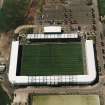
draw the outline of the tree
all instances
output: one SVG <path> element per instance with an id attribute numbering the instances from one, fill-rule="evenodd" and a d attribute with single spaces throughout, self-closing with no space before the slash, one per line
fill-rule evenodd
<path id="1" fill-rule="evenodd" d="M 5 0 L 4 3 L 3 7 L 0 11 L 0 23 L 1 21 L 0 26 L 0 31 L 8 31 L 15 28 L 20 25 L 24 23 L 25 15 L 27 11 L 29 4 L 30 0 Z"/>

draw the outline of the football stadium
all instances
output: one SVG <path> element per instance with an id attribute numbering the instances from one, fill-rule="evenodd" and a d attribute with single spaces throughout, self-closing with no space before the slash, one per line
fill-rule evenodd
<path id="1" fill-rule="evenodd" d="M 84 40 L 75 32 L 76 33 L 66 34 L 62 33 L 62 28 L 59 26 L 48 26 L 43 29 L 44 32 L 40 34 L 27 34 L 26 37 L 26 42 L 24 43 L 20 43 L 22 42 L 18 40 L 12 41 L 11 52 L 10 58 L 9 73 L 8 72 L 9 81 L 13 84 L 20 84 L 24 85 L 35 84 L 41 85 L 39 84 L 50 85 L 69 84 L 90 84 L 94 82 L 96 78 L 96 70 L 94 52 L 93 41 L 91 40 Z"/>

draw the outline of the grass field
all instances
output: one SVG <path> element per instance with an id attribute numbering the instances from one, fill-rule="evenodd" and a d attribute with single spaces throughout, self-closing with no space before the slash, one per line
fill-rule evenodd
<path id="1" fill-rule="evenodd" d="M 100 105 L 99 98 L 97 95 L 40 95 L 38 96 L 33 96 L 32 99 L 32 105 Z"/>
<path id="2" fill-rule="evenodd" d="M 0 105 L 10 105 L 10 100 L 8 96 L 4 91 L 1 86 L 1 83 L 0 85 Z"/>
<path id="3" fill-rule="evenodd" d="M 29 45 L 25 45 L 23 48 L 23 53 L 22 51 L 23 57 L 22 55 L 21 71 L 21 75 L 28 75 L 32 76 L 37 75 L 71 75 L 84 74 L 83 67 L 83 62 L 82 51 L 82 47 L 81 43 L 77 42 L 72 42 L 70 43 L 54 44 L 45 44 Z"/>
<path id="4" fill-rule="evenodd" d="M 100 15 L 103 16 L 105 15 L 105 0 L 98 0 L 99 6 Z"/>

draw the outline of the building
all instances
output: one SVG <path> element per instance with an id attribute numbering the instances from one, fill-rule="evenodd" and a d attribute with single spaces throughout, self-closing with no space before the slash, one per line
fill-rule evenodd
<path id="1" fill-rule="evenodd" d="M 25 49 L 25 47 L 24 46 L 26 46 L 28 50 L 22 51 L 22 53 L 21 57 L 27 55 L 27 57 L 23 57 L 21 63 L 21 67 L 19 68 L 16 67 L 20 64 L 19 55 L 19 49 L 20 45 L 19 41 L 12 41 L 11 52 L 10 59 L 10 63 L 8 76 L 9 80 L 12 84 L 21 85 L 25 85 L 36 84 L 40 85 L 41 84 L 46 85 L 73 84 L 89 84 L 93 83 L 96 79 L 97 73 L 96 74 L 96 69 L 94 53 L 93 41 L 91 40 L 85 40 L 84 43 L 81 44 L 80 38 L 79 39 L 78 34 L 77 33 L 69 34 L 63 34 L 57 31 L 57 35 L 54 30 L 54 34 L 52 31 L 52 30 L 48 30 L 47 33 L 48 34 L 28 34 L 26 38 L 28 40 L 30 40 L 29 47 L 28 45 L 27 47 L 28 43 L 27 44 L 23 46 L 23 49 Z M 67 49 L 63 49 L 61 48 L 67 48 L 71 48 L 72 51 L 74 49 L 75 53 L 73 56 L 75 57 L 76 56 L 78 57 L 76 61 L 74 61 L 76 58 L 73 59 L 72 55 L 68 56 L 66 52 L 68 52 L 67 51 L 72 54 L 73 54 L 73 52 Z M 82 48 L 81 53 L 83 49 L 84 51 L 84 57 L 83 59 L 80 59 L 79 54 L 78 56 L 79 51 L 78 49 Z M 20 69 L 26 69 L 28 70 L 24 72 L 27 74 L 20 74 L 17 73 L 18 69 L 20 72 Z M 79 40 L 79 47 L 77 44 L 77 50 L 73 48 L 77 42 L 74 42 L 74 39 L 78 41 L 78 38 Z M 48 41 L 47 43 L 47 47 L 42 44 L 44 44 L 46 39 L 49 40 L 51 40 L 50 45 Z M 50 51 L 47 49 L 51 49 L 51 52 L 45 55 L 43 55 L 44 52 L 42 51 Z M 40 55 L 39 56 L 38 58 L 36 57 L 39 55 L 31 56 L 31 60 L 29 56 L 36 53 Z M 81 68 L 81 70 L 85 70 L 82 74 L 80 70 L 77 74 L 77 71 Z M 48 68 L 49 69 L 48 73 L 42 72 Z M 64 39 L 68 40 L 67 42 L 63 41 L 62 43 L 62 39 Z M 33 51 L 36 49 L 41 50 L 38 52 Z M 55 71 L 59 69 L 60 69 L 57 74 Z M 34 40 L 36 41 L 31 43 L 31 40 Z M 55 53 L 60 51 L 61 53 L 61 56 L 59 53 Z M 69 60 L 72 59 L 71 63 L 70 65 Z M 56 57 L 60 58 L 55 61 Z M 73 72 L 74 69 L 78 70 L 75 72 Z M 30 46 L 34 43 L 35 47 L 34 46 Z M 57 41 L 59 40 L 61 42 L 56 42 L 57 39 Z M 34 48 L 29 49 L 30 47 L 34 47 Z M 32 65 L 32 69 L 27 67 L 31 67 Z M 33 70 L 32 71 L 30 74 L 29 71 Z M 31 53 L 29 52 L 34 52 L 34 53 L 29 54 Z M 38 40 L 38 43 L 35 43 L 37 42 L 36 40 Z M 52 53 L 50 53 L 54 51 L 56 52 Z M 64 54 L 64 57 L 62 58 L 63 55 L 62 54 Z M 65 59 L 66 61 L 64 62 L 63 60 Z M 84 59 L 85 59 L 85 65 L 84 63 Z M 81 61 L 83 64 L 82 64 L 79 62 Z M 76 66 L 80 68 L 75 68 Z M 68 71 L 70 69 L 73 71 Z M 46 28 L 49 29 L 52 27 L 48 28 L 48 27 Z M 71 44 L 73 47 L 70 47 Z M 53 47 L 56 46 L 57 46 L 57 48 Z M 42 43 L 43 41 L 44 39 L 44 43 Z M 54 43 L 52 42 L 54 39 Z M 39 46 L 36 47 L 36 44 L 37 45 Z M 65 70 L 62 72 L 60 71 Z M 67 45 L 64 44 L 67 43 Z M 80 65 L 78 65 L 79 63 L 80 63 Z M 72 41 L 73 38 L 73 43 Z M 68 43 L 69 40 L 69 45 Z M 66 51 L 65 53 L 64 50 Z M 53 57 L 56 56 L 55 58 Z M 26 58 L 29 57 L 28 59 Z M 47 56 L 47 61 L 46 59 Z M 62 64 L 65 63 L 64 65 Z M 50 70 L 49 68 L 50 65 Z M 28 75 L 27 72 L 29 73 Z M 40 41 L 41 39 L 41 43 Z M 33 60 L 34 58 L 34 62 Z M 35 70 L 35 74 L 34 72 Z"/>

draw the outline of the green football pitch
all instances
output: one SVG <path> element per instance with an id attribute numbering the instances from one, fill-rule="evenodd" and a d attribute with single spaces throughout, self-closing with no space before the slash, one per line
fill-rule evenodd
<path id="1" fill-rule="evenodd" d="M 30 76 L 41 75 L 39 76 L 44 75 L 42 76 L 47 75 L 71 75 L 84 74 L 83 65 L 82 47 L 81 43 L 77 42 L 71 42 L 67 43 L 52 43 L 48 44 L 48 43 L 29 45 L 24 45 L 23 48 L 22 53 L 21 66 L 21 70 L 20 75 L 28 75 Z"/>
<path id="2" fill-rule="evenodd" d="M 32 99 L 32 105 L 100 105 L 100 103 L 99 96 L 95 95 L 36 95 L 38 96 L 33 96 Z"/>

